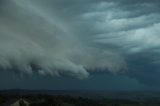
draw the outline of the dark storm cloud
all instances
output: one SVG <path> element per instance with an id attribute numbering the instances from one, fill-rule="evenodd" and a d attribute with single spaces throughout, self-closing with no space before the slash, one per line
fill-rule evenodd
<path id="1" fill-rule="evenodd" d="M 127 1 L 129 0 L 110 1 L 108 0 L 107 2 L 103 1 L 104 2 L 99 2 L 95 4 L 93 3 L 90 7 L 90 11 L 84 14 L 83 17 L 84 18 L 88 21 L 88 25 L 90 23 L 92 28 L 90 28 L 95 37 L 95 41 L 104 45 L 109 45 L 107 44 L 113 45 L 119 47 L 119 49 L 118 49 L 123 55 L 127 62 L 128 66 L 128 68 L 127 75 L 133 78 L 133 77 L 137 79 L 139 81 L 146 84 L 157 85 L 159 85 L 159 56 L 160 38 L 159 34 L 160 26 L 160 17 L 159 6 L 160 2 L 155 0 L 152 1 L 148 0 L 133 0 Z"/>
<path id="2" fill-rule="evenodd" d="M 0 68 L 7 70 L 16 70 L 21 73 L 31 74 L 36 72 L 43 75 L 47 74 L 59 76 L 64 75 L 76 77 L 81 79 L 88 77 L 90 71 L 97 69 L 107 69 L 112 72 L 116 72 L 120 70 L 125 67 L 125 62 L 121 56 L 112 48 L 106 49 L 98 48 L 92 44 L 92 39 L 86 35 L 86 37 L 81 35 L 83 34 L 76 32 L 82 27 L 78 27 L 76 21 L 81 21 L 76 19 L 79 15 L 75 14 L 75 9 L 78 9 L 76 2 L 71 1 L 67 4 L 64 5 L 65 2 L 54 1 L 48 0 L 44 1 L 40 0 L 31 1 L 31 0 L 15 0 L 9 1 L 5 1 L 1 10 L 2 15 L 0 17 L 0 39 Z M 87 37 L 89 42 L 84 41 Z M 71 16 L 73 20 L 68 20 Z M 68 15 L 64 13 L 68 13 Z"/>
<path id="3" fill-rule="evenodd" d="M 128 69 L 126 75 L 137 79 L 137 80 L 147 84 L 155 80 L 158 82 L 159 71 L 157 67 L 160 63 L 160 34 L 160 16 L 159 7 L 160 3 L 159 0 L 66 0 L 27 0 L 1 0 L 0 3 L 0 29 L 0 67 L 7 70 L 14 69 L 22 72 L 31 74 L 35 72 L 42 74 L 61 75 L 67 75 L 85 79 L 94 70 L 106 70 L 115 73 L 119 71 Z"/>
<path id="4" fill-rule="evenodd" d="M 130 66 L 129 72 L 127 72 L 128 76 L 131 78 L 136 78 L 138 82 L 139 80 L 140 82 L 141 83 L 153 86 L 159 86 L 160 83 L 159 82 L 160 79 L 159 78 L 160 73 L 159 68 L 160 68 L 159 65 L 155 64 L 152 64 L 151 61 L 153 61 L 151 55 L 150 57 L 146 56 L 148 57 L 143 56 L 145 55 L 144 53 L 142 56 L 136 55 L 132 56 L 132 60 L 131 58 L 128 65 L 129 68 Z"/>

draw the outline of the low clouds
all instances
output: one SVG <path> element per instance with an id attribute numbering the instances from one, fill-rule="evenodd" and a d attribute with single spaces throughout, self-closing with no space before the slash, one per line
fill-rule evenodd
<path id="1" fill-rule="evenodd" d="M 133 77 L 139 81 L 148 82 L 146 77 L 147 77 L 152 73 L 159 73 L 158 68 L 160 56 L 159 53 L 160 42 L 159 30 L 160 24 L 159 1 L 139 0 L 122 0 L 116 1 L 112 0 L 98 0 L 100 1 L 92 0 L 79 1 L 69 0 L 68 1 L 62 0 L 33 0 L 35 1 L 29 0 L 1 0 L 0 17 L 0 67 L 4 70 L 13 70 L 19 73 L 25 73 L 29 74 L 38 73 L 44 75 L 63 76 L 65 75 L 80 78 L 80 79 L 87 78 L 89 74 L 95 71 L 108 71 L 115 73 L 127 70 L 126 75 L 130 77 Z M 156 67 L 152 71 L 151 67 Z"/>
<path id="2" fill-rule="evenodd" d="M 134 1 L 132 0 L 127 2 L 126 0 L 121 0 L 117 2 L 104 2 L 96 3 L 90 7 L 95 9 L 84 14 L 83 15 L 83 19 L 88 21 L 93 20 L 89 23 L 94 23 L 93 27 L 92 28 L 94 33 L 95 31 L 94 39 L 95 37 L 95 42 L 98 43 L 105 45 L 113 45 L 123 54 L 124 58 L 126 58 L 128 66 L 128 69 L 127 76 L 133 77 L 137 79 L 137 80 L 146 84 L 151 84 L 152 81 L 156 82 L 152 85 L 158 85 L 158 80 L 160 80 L 158 77 L 159 75 L 159 62 L 157 63 L 159 59 L 160 36 L 159 35 L 160 23 L 159 18 L 160 20 L 160 13 L 156 10 L 160 9 L 158 8 L 159 2 L 157 1 L 151 1 L 153 2 L 143 0 L 141 1 Z"/>
<path id="3" fill-rule="evenodd" d="M 73 23 L 68 22 L 62 18 L 60 16 L 52 7 L 46 7 L 46 4 L 42 5 L 42 3 L 37 1 L 14 0 L 12 1 L 3 2 L 1 5 L 3 5 L 1 11 L 2 15 L 0 17 L 1 28 L 0 31 L 0 65 L 1 69 L 8 70 L 12 70 L 16 71 L 20 73 L 24 73 L 28 74 L 37 73 L 44 75 L 46 74 L 59 76 L 64 75 L 76 77 L 81 79 L 88 77 L 90 71 L 97 70 L 108 70 L 112 72 L 116 72 L 120 70 L 125 67 L 125 62 L 123 58 L 117 53 L 116 53 L 114 49 L 107 49 L 99 48 L 92 44 L 92 40 L 90 39 L 89 43 L 85 41 L 83 43 L 84 38 L 80 36 L 81 34 L 77 34 L 71 26 Z"/>

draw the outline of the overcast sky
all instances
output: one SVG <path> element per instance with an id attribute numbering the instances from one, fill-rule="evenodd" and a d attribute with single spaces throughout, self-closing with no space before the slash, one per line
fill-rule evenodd
<path id="1" fill-rule="evenodd" d="M 157 89 L 160 88 L 160 18 L 160 0 L 0 0 L 0 78 L 0 88 L 3 89 L 19 88 L 34 89 L 105 89 L 128 90 Z"/>

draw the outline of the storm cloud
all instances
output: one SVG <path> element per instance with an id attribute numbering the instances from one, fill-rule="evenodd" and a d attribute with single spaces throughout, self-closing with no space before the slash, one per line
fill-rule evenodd
<path id="1" fill-rule="evenodd" d="M 67 75 L 80 78 L 84 78 L 88 76 L 90 70 L 94 70 L 98 69 L 102 70 L 107 69 L 113 72 L 119 71 L 120 69 L 125 67 L 125 63 L 123 59 L 120 55 L 110 48 L 105 49 L 99 48 L 92 44 L 92 39 L 88 42 L 82 40 L 86 38 L 81 38 L 80 34 L 73 31 L 72 26 L 70 26 L 70 22 L 65 22 L 65 20 L 58 15 L 57 11 L 54 13 L 54 7 L 46 7 L 49 5 L 42 5 L 42 3 L 38 1 L 14 0 L 10 1 L 7 1 L 1 4 L 2 8 L 1 10 L 2 14 L 0 18 L 1 27 L 0 42 L 0 68 L 7 70 L 15 70 L 21 73 L 25 73 L 30 74 L 34 73 L 54 75 Z"/>
<path id="2" fill-rule="evenodd" d="M 123 72 L 127 76 L 132 77 L 144 83 L 149 83 L 149 81 L 156 80 L 158 76 L 154 79 L 151 75 L 156 75 L 159 71 L 158 67 L 160 63 L 160 34 L 160 15 L 159 8 L 160 2 L 157 0 L 117 0 L 77 0 L 79 1 L 71 0 L 19 0 L 1 0 L 0 5 L 0 57 L 0 65 L 1 69 L 14 71 L 19 73 L 28 74 L 38 73 L 44 75 L 61 76 L 65 75 L 75 77 L 82 79 L 88 77 L 90 73 L 97 72 L 108 71 L 114 73 Z"/>

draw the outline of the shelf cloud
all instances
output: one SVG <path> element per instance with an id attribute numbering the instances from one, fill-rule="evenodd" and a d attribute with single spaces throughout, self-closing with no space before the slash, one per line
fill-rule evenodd
<path id="1" fill-rule="evenodd" d="M 97 47 L 93 44 L 90 36 L 89 38 L 89 42 L 82 40 L 86 38 L 80 37 L 81 33 L 77 33 L 73 31 L 72 26 L 70 26 L 70 22 L 65 22 L 68 20 L 61 19 L 61 17 L 56 13 L 57 11 L 54 12 L 54 8 L 43 5 L 37 1 L 33 2 L 30 0 L 29 1 L 23 0 L 15 0 L 11 1 L 2 2 L 2 6 L 0 20 L 1 25 L 0 26 L 0 67 L 5 70 L 12 70 L 27 74 L 38 73 L 43 75 L 47 74 L 52 75 L 67 75 L 79 78 L 87 78 L 91 70 L 104 70 L 106 69 L 112 72 L 118 71 L 125 67 L 125 61 L 114 49 L 107 47 L 105 49 Z"/>
<path id="2" fill-rule="evenodd" d="M 152 73 L 155 75 L 159 75 L 158 66 L 160 63 L 160 21 L 160 15 L 159 8 L 160 2 L 156 0 L 118 0 L 120 1 L 112 0 L 77 0 L 79 1 L 71 0 L 31 0 L 1 0 L 0 4 L 0 68 L 3 70 L 9 70 L 24 74 L 36 74 L 56 76 L 69 76 L 81 79 L 86 78 L 94 72 L 104 72 L 119 73 L 124 72 L 125 75 L 132 77 L 142 82 L 147 83 L 151 80 L 156 80 L 152 77 L 147 77 Z"/>

